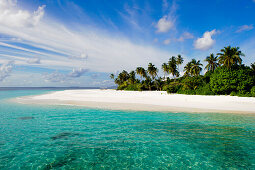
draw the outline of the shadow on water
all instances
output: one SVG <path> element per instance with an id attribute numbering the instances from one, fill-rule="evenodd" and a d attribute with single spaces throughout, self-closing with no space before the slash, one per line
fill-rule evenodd
<path id="1" fill-rule="evenodd" d="M 62 132 L 56 135 L 51 137 L 52 140 L 63 139 L 70 137 L 79 135 L 79 133 L 66 132 Z"/>
<path id="2" fill-rule="evenodd" d="M 17 119 L 24 120 L 31 120 L 36 118 L 34 117 L 20 117 Z"/>

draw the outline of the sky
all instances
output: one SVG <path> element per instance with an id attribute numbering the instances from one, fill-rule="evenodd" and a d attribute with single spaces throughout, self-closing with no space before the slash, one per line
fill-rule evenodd
<path id="1" fill-rule="evenodd" d="M 97 87 L 106 87 L 113 86 L 114 82 L 109 77 L 110 73 L 116 74 L 124 69 L 130 71 L 141 66 L 146 68 L 150 61 L 160 69 L 163 62 L 167 62 L 171 56 L 182 55 L 185 61 L 180 68 L 181 74 L 185 64 L 194 58 L 201 61 L 205 65 L 204 59 L 212 53 L 216 54 L 224 47 L 229 45 L 239 47 L 245 55 L 243 59 L 244 64 L 249 65 L 255 61 L 255 0 L 177 0 L 128 0 L 122 1 L 110 0 L 5 0 L 0 0 L 0 87 Z"/>

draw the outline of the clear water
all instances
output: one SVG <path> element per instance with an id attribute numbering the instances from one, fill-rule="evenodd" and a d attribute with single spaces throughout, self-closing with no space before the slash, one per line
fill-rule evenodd
<path id="1" fill-rule="evenodd" d="M 31 95 L 45 93 L 51 90 L 10 90 L 0 91 L 0 169 L 106 169 L 255 169 L 255 115 L 213 114 L 168 113 L 151 112 L 117 111 L 101 110 L 70 106 L 43 106 L 15 104 L 8 101 L 8 99 L 18 96 Z"/>

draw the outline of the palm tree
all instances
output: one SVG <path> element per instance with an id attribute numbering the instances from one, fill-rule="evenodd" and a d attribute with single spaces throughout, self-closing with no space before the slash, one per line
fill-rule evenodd
<path id="1" fill-rule="evenodd" d="M 192 64 L 191 62 L 188 62 L 184 68 L 184 73 L 185 71 L 184 75 L 186 76 L 190 76 Z"/>
<path id="2" fill-rule="evenodd" d="M 177 68 L 177 62 L 176 57 L 172 56 L 169 60 L 168 65 L 168 72 L 172 74 L 173 76 L 174 77 L 178 75 L 179 75 Z"/>
<path id="3" fill-rule="evenodd" d="M 136 80 L 135 73 L 135 71 L 131 71 L 129 74 L 129 80 L 130 84 L 134 84 Z"/>
<path id="4" fill-rule="evenodd" d="M 136 68 L 136 72 L 139 76 L 140 74 L 141 79 L 143 78 L 141 77 L 146 77 L 146 70 L 142 67 L 138 67 Z"/>
<path id="5" fill-rule="evenodd" d="M 168 71 L 169 71 L 167 63 L 163 63 L 162 65 L 162 69 L 164 73 L 164 80 L 166 76 L 167 73 L 168 75 Z"/>
<path id="6" fill-rule="evenodd" d="M 155 80 L 155 84 L 157 88 L 157 90 L 161 90 L 160 91 L 162 90 L 163 82 L 161 77 L 159 77 L 159 78 Z"/>
<path id="7" fill-rule="evenodd" d="M 158 69 L 151 63 L 149 63 L 147 71 L 148 73 L 152 78 L 153 81 L 157 75 Z"/>
<path id="8" fill-rule="evenodd" d="M 233 65 L 243 64 L 242 63 L 242 61 L 241 56 L 245 56 L 239 49 L 239 47 L 235 47 L 227 46 L 229 47 L 224 47 L 224 49 L 220 49 L 221 53 L 218 53 L 219 57 L 219 63 L 223 65 L 224 66 L 225 66 L 230 69 Z"/>
<path id="9" fill-rule="evenodd" d="M 179 73 L 181 71 L 179 69 L 181 68 L 179 68 L 181 64 L 182 64 L 184 60 L 180 54 L 177 56 L 177 59 L 176 64 L 178 65 L 178 69 Z M 177 77 L 179 77 L 178 75 Z"/>
<path id="10" fill-rule="evenodd" d="M 129 75 L 127 71 L 124 70 L 119 74 L 117 80 L 118 78 L 121 84 L 129 79 Z"/>
<path id="11" fill-rule="evenodd" d="M 115 78 L 114 74 L 110 74 L 110 78 L 113 79 Z"/>
<path id="12" fill-rule="evenodd" d="M 196 61 L 195 59 L 192 59 L 191 64 L 190 74 L 194 76 L 196 76 L 200 75 L 201 70 L 202 72 L 202 67 L 199 67 L 204 65 L 200 63 L 200 60 Z"/>
<path id="13" fill-rule="evenodd" d="M 205 61 L 209 63 L 205 66 L 205 69 L 207 69 L 207 71 L 211 71 L 214 72 L 214 71 L 219 65 L 218 61 L 217 63 L 218 58 L 216 55 L 215 57 L 213 53 L 212 54 L 211 53 L 209 57 L 208 55 L 205 60 Z"/>
<path id="14" fill-rule="evenodd" d="M 151 79 L 148 75 L 145 80 L 144 82 L 143 80 L 143 84 L 147 87 L 148 87 L 148 88 L 151 92 L 151 88 L 153 84 Z"/>

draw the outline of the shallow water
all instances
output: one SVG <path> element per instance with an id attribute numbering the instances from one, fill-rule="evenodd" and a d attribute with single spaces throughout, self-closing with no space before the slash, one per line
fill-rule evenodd
<path id="1" fill-rule="evenodd" d="M 118 169 L 234 169 L 255 169 L 255 115 L 249 115 L 205 113 L 201 114 L 179 113 L 141 112 L 127 111 L 115 111 L 83 108 L 85 107 L 65 106 L 24 105 L 9 102 L 8 99 L 19 96 L 41 94 L 51 91 L 47 90 L 12 90 L 0 91 L 0 169 Z"/>

